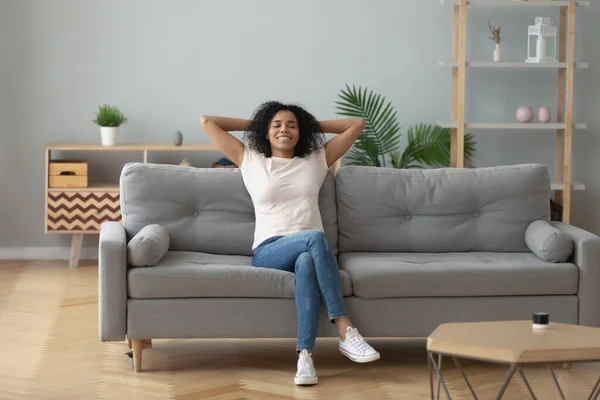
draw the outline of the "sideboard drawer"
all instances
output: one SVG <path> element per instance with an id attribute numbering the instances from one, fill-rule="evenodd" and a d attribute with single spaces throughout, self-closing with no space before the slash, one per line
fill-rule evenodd
<path id="1" fill-rule="evenodd" d="M 121 222 L 120 203 L 120 192 L 68 191 L 53 191 L 48 193 L 47 228 L 48 232 L 68 232 L 72 231 L 91 232 L 99 232 L 102 223 L 112 221 Z"/>

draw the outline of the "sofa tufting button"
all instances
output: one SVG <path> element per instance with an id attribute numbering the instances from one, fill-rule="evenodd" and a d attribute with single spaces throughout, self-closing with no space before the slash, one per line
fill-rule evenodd
<path id="1" fill-rule="evenodd" d="M 411 219 L 411 215 L 406 215 L 405 218 L 406 220 L 410 220 Z"/>
<path id="2" fill-rule="evenodd" d="M 199 215 L 199 211 L 196 209 L 194 209 L 193 214 L 194 217 L 198 217 Z"/>

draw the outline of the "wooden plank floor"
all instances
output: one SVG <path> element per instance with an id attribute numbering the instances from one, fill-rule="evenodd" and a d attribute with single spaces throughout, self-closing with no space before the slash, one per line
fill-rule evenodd
<path id="1" fill-rule="evenodd" d="M 179 400 L 212 399 L 429 399 L 429 382 L 423 339 L 375 339 L 370 342 L 383 354 L 380 361 L 365 365 L 352 363 L 338 353 L 334 339 L 319 339 L 315 353 L 315 362 L 320 381 L 316 387 L 296 387 L 293 383 L 296 361 L 293 340 L 154 340 L 152 349 L 144 350 L 144 372 L 136 373 L 130 368 L 125 353 L 129 350 L 125 342 L 101 343 L 98 338 L 97 313 L 97 265 L 83 262 L 80 268 L 69 271 L 66 262 L 45 261 L 33 262 L 14 262 L 0 261 L 0 399 L 59 399 L 63 400 L 124 399 L 175 399 Z M 556 369 L 567 399 L 586 399 L 600 371 L 599 364 L 576 364 L 570 370 Z M 506 368 L 480 363 L 466 363 L 466 371 L 480 399 L 494 398 L 505 375 Z M 549 372 L 543 368 L 528 368 L 526 373 L 539 399 L 559 399 Z M 472 399 L 458 371 L 447 363 L 445 373 L 451 393 L 455 399 Z M 530 399 L 523 381 L 516 374 L 505 395 L 504 399 Z"/>

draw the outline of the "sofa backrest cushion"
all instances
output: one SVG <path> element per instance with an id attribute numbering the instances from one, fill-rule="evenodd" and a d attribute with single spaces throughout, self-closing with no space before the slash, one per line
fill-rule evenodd
<path id="1" fill-rule="evenodd" d="M 546 167 L 535 164 L 518 165 L 468 169 L 445 168 L 435 169 L 401 169 L 355 166 L 342 167 L 338 172 L 336 185 L 338 208 L 339 252 L 450 252 L 473 251 L 514 252 L 529 251 L 525 242 L 525 232 L 530 223 L 536 220 L 550 220 L 550 181 Z"/>
<path id="2" fill-rule="evenodd" d="M 254 210 L 251 199 L 245 187 L 239 170 L 226 168 L 197 168 L 174 165 L 158 164 L 128 163 L 123 168 L 120 178 L 120 201 L 122 220 L 129 240 L 144 227 L 151 224 L 163 225 L 169 233 L 170 241 L 170 250 L 183 251 L 194 251 L 217 254 L 252 255 L 255 220 Z M 333 250 L 337 253 L 337 214 L 335 198 L 335 178 L 330 171 L 322 187 L 319 202 L 324 228 Z"/>

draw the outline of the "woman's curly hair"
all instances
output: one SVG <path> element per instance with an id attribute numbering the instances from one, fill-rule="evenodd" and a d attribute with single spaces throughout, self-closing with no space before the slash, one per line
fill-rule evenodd
<path id="1" fill-rule="evenodd" d="M 298 122 L 299 134 L 298 141 L 294 149 L 294 156 L 303 157 L 310 155 L 313 151 L 317 150 L 324 140 L 324 136 L 317 119 L 312 115 L 301 107 L 293 104 L 286 104 L 276 101 L 269 101 L 260 105 L 254 113 L 248 128 L 244 135 L 250 147 L 268 157 L 272 157 L 271 145 L 267 138 L 269 126 L 273 118 L 278 112 L 283 110 L 290 111 L 294 114 Z"/>

